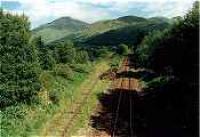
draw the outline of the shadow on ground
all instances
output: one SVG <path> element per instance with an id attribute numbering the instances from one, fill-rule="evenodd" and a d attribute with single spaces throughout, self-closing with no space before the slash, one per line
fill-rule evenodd
<path id="1" fill-rule="evenodd" d="M 120 137 L 198 137 L 198 109 L 197 90 L 187 87 L 182 83 L 174 83 L 172 82 L 162 87 L 151 89 L 147 89 L 143 92 L 149 93 L 144 96 L 140 96 L 134 91 L 130 92 L 126 91 L 121 91 L 117 90 L 106 93 L 99 94 L 98 97 L 100 104 L 100 106 L 97 111 L 96 114 L 91 116 L 91 126 L 97 130 L 101 131 L 102 130 L 106 132 L 110 135 L 114 135 Z M 119 106 L 118 104 L 119 100 L 121 100 Z M 116 114 L 117 110 L 120 113 Z"/>

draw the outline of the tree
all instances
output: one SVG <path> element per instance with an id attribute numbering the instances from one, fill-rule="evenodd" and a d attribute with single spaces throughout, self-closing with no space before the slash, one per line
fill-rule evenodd
<path id="1" fill-rule="evenodd" d="M 37 58 L 37 54 L 36 50 L 34 46 L 30 41 L 31 35 L 30 28 L 30 24 L 27 17 L 23 15 L 22 16 L 16 15 L 12 15 L 8 13 L 1 11 L 0 16 L 0 65 L 1 69 L 0 74 L 0 101 L 1 107 L 13 104 L 19 102 L 24 102 L 23 103 L 32 101 L 36 97 L 38 92 L 40 88 L 39 75 L 39 66 Z"/>
<path id="2" fill-rule="evenodd" d="M 135 53 L 138 59 L 138 62 L 136 62 L 144 67 L 148 67 L 149 63 L 150 57 L 152 53 L 155 49 L 155 48 L 159 46 L 160 42 L 161 41 L 165 39 L 165 37 L 166 39 L 168 35 L 168 31 L 167 29 L 161 32 L 162 31 L 154 31 L 149 33 L 149 35 L 145 36 L 141 43 L 136 50 L 136 53 Z"/>
<path id="3" fill-rule="evenodd" d="M 45 70 L 52 70 L 56 63 L 55 58 L 54 60 L 52 52 L 49 48 L 48 50 L 48 47 L 44 45 L 44 43 L 41 38 L 42 37 L 38 37 L 34 39 L 34 42 L 38 50 L 38 55 L 41 68 Z"/>
<path id="4" fill-rule="evenodd" d="M 99 57 L 105 57 L 109 55 L 109 52 L 107 48 L 103 48 L 96 50 L 96 56 Z"/>
<path id="5" fill-rule="evenodd" d="M 164 31 L 160 32 L 155 32 L 145 37 L 145 38 L 137 50 L 137 54 L 139 59 L 143 66 L 148 67 L 160 73 L 166 73 L 166 69 L 170 67 L 170 71 L 173 71 L 173 75 L 178 77 L 184 82 L 190 81 L 190 84 L 193 85 L 198 82 L 198 78 L 196 75 L 198 71 L 198 59 L 199 49 L 198 51 L 199 46 L 198 42 L 199 24 L 199 2 L 195 2 L 192 9 L 186 14 L 184 18 L 177 23 L 173 24 L 170 28 Z"/>
<path id="6" fill-rule="evenodd" d="M 73 77 L 73 72 L 71 68 L 66 64 L 57 64 L 54 69 L 54 71 L 53 71 L 55 75 L 63 77 L 67 79 L 72 79 Z"/>
<path id="7" fill-rule="evenodd" d="M 81 51 L 83 50 L 79 51 L 78 50 L 76 57 L 76 62 L 79 63 L 87 63 L 89 61 L 89 57 L 87 51 Z"/>
<path id="8" fill-rule="evenodd" d="M 75 50 L 74 46 L 72 42 L 66 42 L 68 43 L 58 45 L 55 50 L 55 55 L 57 59 L 57 63 L 73 63 L 75 61 L 76 53 L 76 48 Z"/>
<path id="9" fill-rule="evenodd" d="M 122 55 L 127 55 L 129 51 L 129 50 L 128 46 L 124 44 L 120 44 L 117 52 Z"/>

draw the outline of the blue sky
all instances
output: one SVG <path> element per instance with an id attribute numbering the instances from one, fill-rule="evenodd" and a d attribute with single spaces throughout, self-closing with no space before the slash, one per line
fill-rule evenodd
<path id="1" fill-rule="evenodd" d="M 30 19 L 33 28 L 45 23 L 49 22 L 57 18 L 64 16 L 68 16 L 91 23 L 96 21 L 116 18 L 121 16 L 132 15 L 147 17 L 159 16 L 170 17 L 178 16 L 182 16 L 192 7 L 192 3 L 196 0 L 0 0 L 0 5 L 3 9 L 12 13 L 18 13 L 20 14 L 24 12 Z"/>

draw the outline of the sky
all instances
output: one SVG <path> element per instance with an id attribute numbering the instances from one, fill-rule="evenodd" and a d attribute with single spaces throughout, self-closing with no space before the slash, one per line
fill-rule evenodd
<path id="1" fill-rule="evenodd" d="M 104 20 L 111 19 L 123 16 L 132 15 L 144 17 L 148 17 L 161 16 L 168 17 L 183 16 L 192 7 L 192 3 L 196 0 L 0 0 L 0 7 L 9 12 L 21 14 L 24 13 L 28 16 L 31 22 L 31 27 L 33 28 L 37 27 L 42 24 L 50 22 L 60 17 L 67 16 L 87 22 L 92 23 L 100 20 Z"/>

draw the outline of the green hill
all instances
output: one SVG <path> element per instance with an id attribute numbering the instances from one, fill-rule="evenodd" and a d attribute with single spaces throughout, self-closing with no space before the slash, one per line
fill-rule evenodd
<path id="1" fill-rule="evenodd" d="M 111 30 L 101 34 L 93 36 L 80 42 L 82 45 L 87 46 L 91 46 L 89 47 L 96 46 L 111 46 L 112 48 L 122 43 L 129 45 L 136 45 L 140 43 L 140 42 L 143 38 L 146 35 L 150 32 L 154 30 L 162 30 L 168 26 L 168 23 L 164 22 L 157 23 L 149 22 L 145 22 L 137 24 L 133 25 L 125 26 L 124 27 L 113 30 Z"/>
<path id="2" fill-rule="evenodd" d="M 132 16 L 122 16 L 124 17 L 120 17 L 117 19 L 116 20 L 128 23 L 132 24 L 135 23 L 139 23 L 147 21 L 148 20 L 142 17 Z"/>
<path id="3" fill-rule="evenodd" d="M 136 24 L 148 21 L 144 18 L 135 16 L 123 16 L 125 17 L 120 17 L 116 19 L 111 20 L 99 21 L 92 24 L 88 24 L 84 22 L 77 20 L 74 19 L 70 17 L 63 17 L 53 21 L 53 22 L 42 25 L 32 31 L 34 36 L 41 36 L 45 43 L 49 43 L 55 41 L 63 39 L 75 38 L 85 39 L 92 36 L 101 34 L 102 33 L 112 30 L 135 24 Z"/>
<path id="4" fill-rule="evenodd" d="M 114 19 L 110 20 L 99 21 L 92 24 L 89 24 L 79 21 L 73 19 L 68 17 L 64 17 L 54 21 L 51 23 L 43 25 L 33 31 L 33 33 L 42 35 L 42 37 L 49 46 L 55 46 L 55 44 L 65 42 L 70 40 L 80 47 L 88 48 L 95 47 L 100 47 L 104 46 L 114 48 L 121 43 L 124 43 L 130 45 L 136 45 L 142 40 L 145 35 L 154 30 L 162 30 L 166 28 L 170 23 L 170 19 L 162 17 L 145 18 L 134 16 L 125 16 Z"/>
<path id="5" fill-rule="evenodd" d="M 84 37 L 88 37 L 96 35 L 112 30 L 120 28 L 131 25 L 140 23 L 148 21 L 145 18 L 133 16 L 123 16 L 125 17 L 120 17 L 116 19 L 103 21 L 99 21 L 94 23 L 90 25 L 85 29 L 81 32 L 79 36 Z"/>
<path id="6" fill-rule="evenodd" d="M 164 22 L 171 23 L 172 20 L 168 18 L 164 17 L 152 17 L 147 19 L 150 21 L 157 22 Z"/>
<path id="7" fill-rule="evenodd" d="M 73 41 L 79 46 L 87 48 L 87 47 L 91 48 L 92 47 L 99 47 L 103 46 L 115 48 L 117 44 L 124 43 L 130 45 L 137 45 L 143 38 L 146 35 L 150 32 L 154 30 L 162 30 L 166 28 L 170 24 L 169 21 L 170 19 L 158 17 L 150 18 L 149 19 L 133 16 L 126 16 L 111 20 L 101 21 L 89 25 L 84 29 L 74 34 L 69 35 L 53 42 L 49 45 L 54 46 L 55 44 L 56 43 L 65 42 L 69 40 Z"/>
<path id="8" fill-rule="evenodd" d="M 57 19 L 50 23 L 45 24 L 40 26 L 39 27 L 32 30 L 34 36 L 41 36 L 45 43 L 48 43 L 62 38 L 73 33 L 80 31 L 89 25 L 89 24 L 72 18 L 70 17 L 62 17 L 58 19 Z"/>

